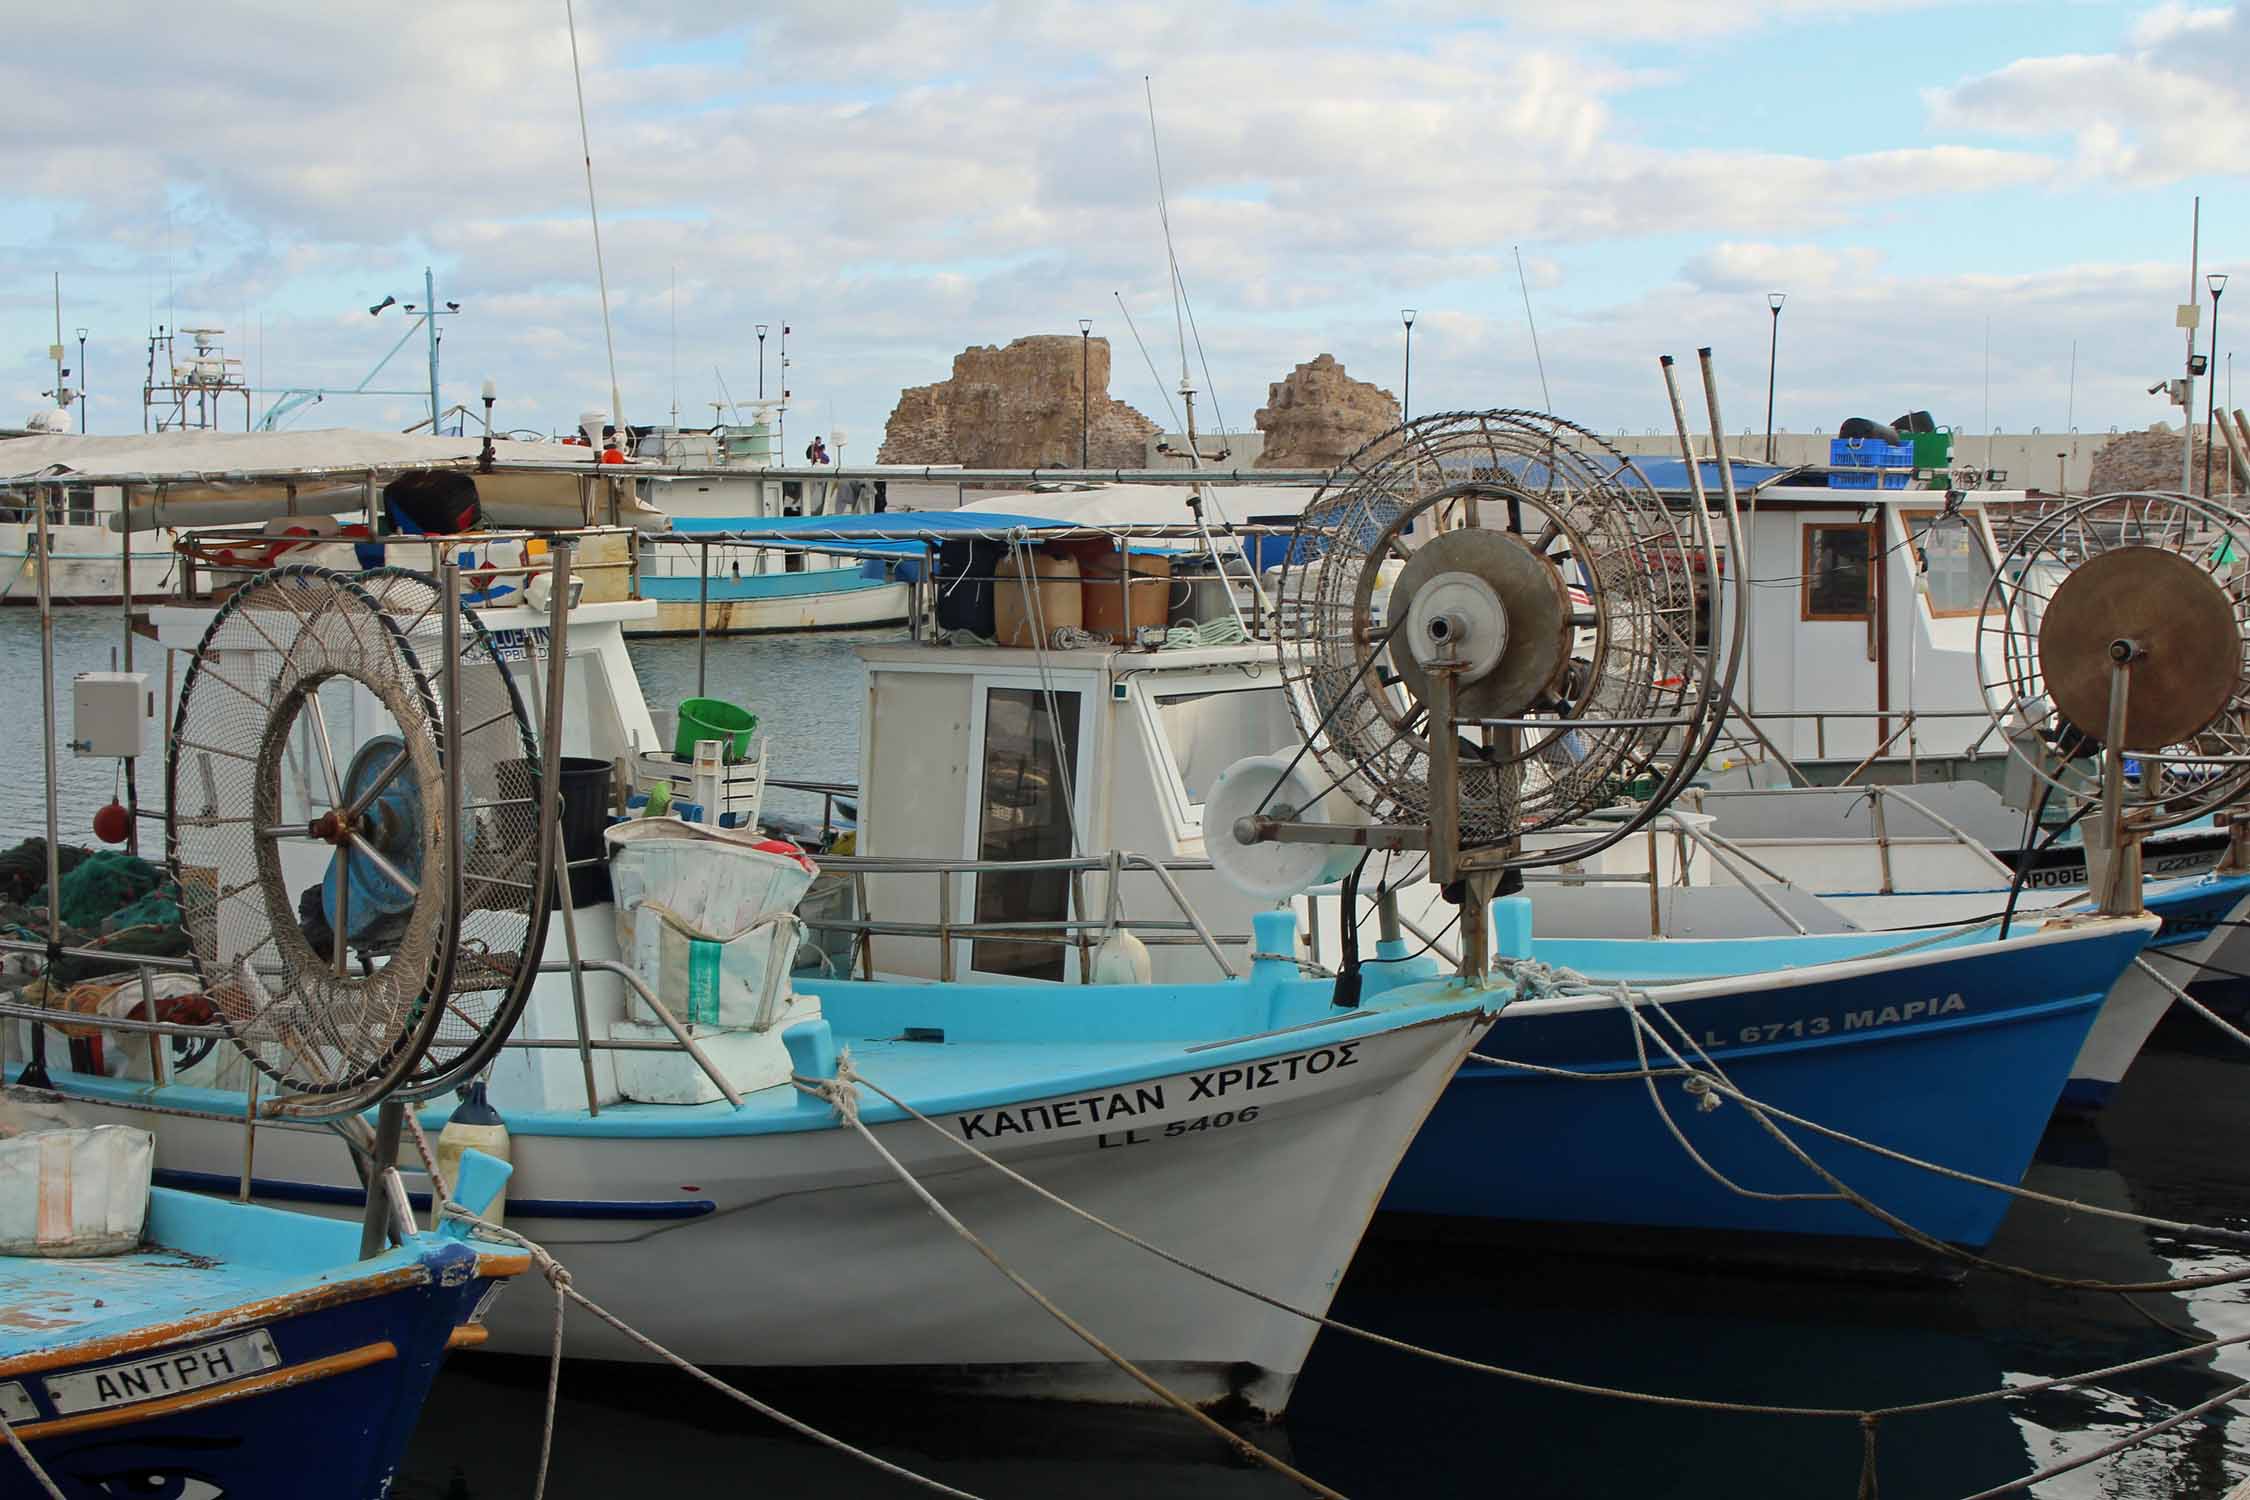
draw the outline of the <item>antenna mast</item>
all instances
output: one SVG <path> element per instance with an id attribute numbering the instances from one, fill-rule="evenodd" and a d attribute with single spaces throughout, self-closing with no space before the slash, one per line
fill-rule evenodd
<path id="1" fill-rule="evenodd" d="M 622 434 L 626 428 L 617 373 L 593 175 L 572 0 L 565 0 L 566 18 L 569 35 L 576 97 L 597 271 L 597 280 L 611 388 L 612 420 Z"/>

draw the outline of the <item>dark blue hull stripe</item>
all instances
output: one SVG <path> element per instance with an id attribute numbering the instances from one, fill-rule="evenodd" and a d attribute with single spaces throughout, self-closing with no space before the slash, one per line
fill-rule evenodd
<path id="1" fill-rule="evenodd" d="M 623 1201 L 511 1198 L 506 1201 L 507 1212 L 513 1217 L 567 1220 L 683 1220 L 701 1217 L 717 1211 L 715 1202 L 705 1199 Z M 267 1201 L 359 1206 L 365 1194 L 357 1188 L 338 1185 L 252 1178 L 252 1196 Z M 151 1173 L 156 1185 L 198 1192 L 231 1194 L 239 1191 L 240 1177 L 225 1174 L 161 1167 Z M 408 1193 L 413 1208 L 427 1212 L 431 1196 L 425 1191 Z"/>

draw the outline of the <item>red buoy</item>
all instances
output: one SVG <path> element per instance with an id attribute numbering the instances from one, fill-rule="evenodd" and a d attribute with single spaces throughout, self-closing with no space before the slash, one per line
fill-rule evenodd
<path id="1" fill-rule="evenodd" d="M 98 839 L 109 844 L 120 844 L 127 841 L 130 830 L 130 815 L 123 805 L 114 800 L 95 812 L 92 823 L 93 832 Z"/>

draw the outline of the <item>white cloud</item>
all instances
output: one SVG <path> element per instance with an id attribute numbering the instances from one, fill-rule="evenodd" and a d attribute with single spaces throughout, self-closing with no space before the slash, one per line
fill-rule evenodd
<path id="1" fill-rule="evenodd" d="M 1122 291 L 1161 368 L 1175 367 L 1141 75 L 1153 74 L 1176 241 L 1218 378 L 1239 425 L 1268 381 L 1324 348 L 1391 385 L 1398 305 L 1423 302 L 1414 387 L 1454 381 L 1453 401 L 1536 399 L 1510 248 L 1521 243 L 1536 301 L 1558 304 L 1549 361 L 1557 402 L 1621 403 L 1575 326 L 1637 350 L 1662 337 L 1691 348 L 1707 306 L 1772 282 L 1840 296 L 1882 272 L 1873 250 L 1842 243 L 1945 197 L 2050 183 L 2059 166 L 2044 150 L 1878 137 L 1852 155 L 1679 147 L 1630 123 L 1630 96 L 1650 80 L 1619 59 L 1619 39 L 1711 34 L 1875 11 L 1860 0 L 1456 4 L 1382 0 L 1364 10 L 1301 3 L 985 0 L 951 7 L 786 0 L 741 13 L 683 0 L 584 0 L 577 8 L 621 375 L 635 420 L 669 407 L 675 269 L 683 420 L 724 377 L 739 398 L 755 385 L 754 322 L 793 323 L 791 386 L 859 430 L 876 429 L 900 386 L 941 378 L 959 348 L 1093 319 L 1114 342 L 1118 393 L 1156 414 L 1163 404 L 1111 301 Z M 363 311 L 387 291 L 413 299 L 426 259 L 469 312 L 446 330 L 448 400 L 494 374 L 510 421 L 562 423 L 607 386 L 567 43 L 550 0 L 363 8 L 213 2 L 188 20 L 106 0 L 0 58 L 0 119 L 13 146 L 11 262 L 64 268 L 66 294 L 97 303 L 97 420 L 135 426 L 141 320 L 221 321 L 244 353 L 261 308 L 274 381 L 351 385 L 402 330 Z M 16 399 L 37 391 L 44 283 L 0 285 Z M 1660 295 L 1589 284 L 1588 254 L 1661 244 L 1680 281 Z M 2144 17 L 2133 45 L 2170 58 L 2235 36 L 2238 24 L 2183 10 Z M 2079 132 L 2079 155 L 2125 160 L 2146 148 L 2135 123 L 2094 120 Z M 1986 132 L 1991 118 L 1947 97 L 1939 128 Z M 382 383 L 410 387 L 419 367 L 408 350 Z M 1680 253 L 1672 242 L 1723 225 L 1707 247 Z"/>
<path id="2" fill-rule="evenodd" d="M 2238 176 L 2250 167 L 2250 21 L 2239 6 L 2201 10 L 2168 3 L 2140 16 L 2119 52 L 2032 57 L 1926 94 L 1932 123 L 1939 129 L 1977 131 L 2015 138 L 2064 137 L 2076 143 L 2075 170 L 2082 175 L 2150 182 L 2172 181 L 2198 174 Z"/>

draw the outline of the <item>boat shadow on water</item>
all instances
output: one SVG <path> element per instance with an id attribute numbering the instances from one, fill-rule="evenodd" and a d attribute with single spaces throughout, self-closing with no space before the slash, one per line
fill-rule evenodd
<path id="1" fill-rule="evenodd" d="M 1982 1273 L 1956 1280 L 1682 1264 L 1642 1252 L 1428 1239 L 1381 1219 L 1336 1298 L 1335 1317 L 1413 1343 L 1570 1380 L 1720 1401 L 1861 1408 L 1988 1391 L 2145 1357 L 2250 1326 L 2238 1288 L 2134 1298 L 2056 1290 Z M 1329 1332 L 1317 1342 L 1285 1424 L 1244 1429 L 1260 1444 L 1352 1497 L 1505 1492 L 1530 1498 L 1634 1491 L 1683 1497 L 1852 1495 L 1859 1477 L 1862 1445 L 1856 1422 L 1653 1407 L 1534 1386 L 1443 1366 Z M 909 1381 L 730 1370 L 728 1378 L 812 1425 L 949 1484 L 986 1496 L 1265 1496 L 1297 1493 L 1168 1413 L 938 1395 Z M 881 1496 L 911 1491 L 847 1456 L 822 1451 L 670 1369 L 574 1363 L 563 1373 L 551 1497 L 615 1496 L 656 1482 L 685 1494 L 759 1472 L 769 1492 Z M 2238 1136 L 2250 1107 L 2240 1088 L 2249 1059 L 2210 1052 L 2200 1034 L 2168 1026 L 2099 1120 L 2058 1123 L 2047 1135 L 2028 1185 L 2075 1201 L 2242 1228 L 2250 1167 L 2191 1144 Z M 1878 1432 L 1882 1493 L 1945 1496 L 2004 1483 L 2209 1397 L 2250 1373 L 2250 1353 L 2228 1350 L 2087 1387 L 1884 1422 Z M 407 1500 L 478 1500 L 520 1494 L 535 1458 L 547 1370 L 541 1359 L 481 1356 L 459 1360 L 442 1375 L 395 1493 Z M 1994 1259 L 2066 1275 L 2151 1281 L 2224 1269 L 2240 1259 L 2101 1218 L 2018 1204 L 1990 1248 Z M 2214 1418 L 2191 1423 L 2118 1460 L 2040 1487 L 2047 1496 L 2218 1496 L 2250 1466 L 2250 1433 Z"/>

